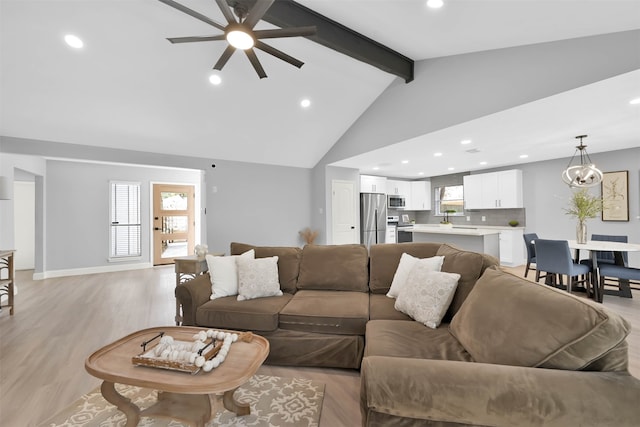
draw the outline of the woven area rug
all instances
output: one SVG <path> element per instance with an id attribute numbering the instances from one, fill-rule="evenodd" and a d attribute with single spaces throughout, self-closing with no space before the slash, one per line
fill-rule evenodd
<path id="1" fill-rule="evenodd" d="M 324 394 L 324 384 L 315 381 L 260 375 L 256 375 L 234 393 L 238 402 L 248 402 L 251 407 L 251 415 L 238 416 L 226 410 L 217 413 L 207 426 L 286 426 L 295 427 L 318 426 L 319 422 Z M 50 427 L 123 427 L 126 422 L 125 416 L 114 406 L 108 403 L 102 396 L 98 387 L 40 425 Z M 127 385 L 115 384 L 118 392 L 132 400 L 136 405 L 143 409 L 152 405 L 156 400 L 156 391 Z M 182 427 L 182 422 L 142 417 L 139 426 Z"/>

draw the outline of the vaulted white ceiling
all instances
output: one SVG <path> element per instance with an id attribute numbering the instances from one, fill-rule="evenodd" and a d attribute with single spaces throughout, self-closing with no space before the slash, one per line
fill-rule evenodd
<path id="1" fill-rule="evenodd" d="M 261 52 L 257 53 L 269 77 L 260 81 L 245 56 L 236 53 L 220 74 L 224 82 L 216 87 L 207 82 L 213 65 L 227 44 L 218 42 L 171 45 L 165 37 L 216 34 L 220 31 L 154 0 L 109 1 L 105 0 L 0 0 L 0 135 L 115 148 L 312 168 L 349 127 L 396 77 L 303 38 L 274 39 L 269 43 L 306 63 L 300 70 Z M 640 28 L 640 0 L 546 1 L 520 0 L 446 0 L 442 10 L 427 9 L 424 0 L 299 0 L 304 5 L 416 60 Z M 460 135 L 480 135 L 495 142 L 484 147 L 487 153 L 503 151 L 507 140 L 516 155 L 531 150 L 531 141 L 560 133 L 576 123 L 543 116 L 541 111 L 575 111 L 591 88 L 602 98 L 601 107 L 574 120 L 601 119 L 604 107 L 612 123 L 625 119 L 626 125 L 602 127 L 613 147 L 638 146 L 638 140 L 629 138 L 628 133 L 640 134 L 638 113 L 616 105 L 605 94 L 629 91 L 628 98 L 640 97 L 637 73 L 577 90 L 574 97 L 569 93 L 522 107 L 524 112 L 512 110 L 503 112 L 514 124 L 495 133 L 502 113 L 423 137 L 460 139 Z M 372 165 L 408 158 L 430 157 L 433 153 L 419 153 L 413 140 L 345 161 L 343 165 L 369 171 Z M 184 4 L 222 23 L 223 19 L 214 0 L 180 0 Z M 85 48 L 76 51 L 64 44 L 63 36 L 73 32 L 85 41 Z M 386 171 L 392 176 L 418 177 L 418 165 L 412 170 L 398 168 Z M 523 120 L 521 112 L 537 118 L 534 125 Z M 303 110 L 298 102 L 309 97 L 312 106 Z M 570 156 L 565 148 L 554 157 Z M 274 28 L 263 21 L 258 28 Z"/>

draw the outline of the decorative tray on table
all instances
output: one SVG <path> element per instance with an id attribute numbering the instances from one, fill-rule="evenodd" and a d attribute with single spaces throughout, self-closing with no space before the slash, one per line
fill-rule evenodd
<path id="1" fill-rule="evenodd" d="M 193 336 L 193 341 L 182 341 L 176 340 L 162 332 L 141 344 L 142 352 L 138 355 L 132 357 L 132 363 L 137 366 L 142 366 L 172 370 L 194 374 L 198 373 L 201 369 L 208 372 L 217 367 L 225 360 L 229 351 L 231 344 L 239 339 L 246 341 L 251 341 L 251 333 L 242 333 L 238 334 L 221 331 L 208 330 L 199 332 Z"/>
<path id="2" fill-rule="evenodd" d="M 143 366 L 173 370 L 195 374 L 202 368 L 203 364 L 199 363 L 196 366 L 196 359 L 203 358 L 199 361 L 207 361 L 218 354 L 223 344 L 223 340 L 218 340 L 214 337 L 200 336 L 192 342 L 174 340 L 163 332 L 155 337 L 142 343 L 143 350 L 139 355 L 132 357 L 132 364 L 139 366 Z"/>

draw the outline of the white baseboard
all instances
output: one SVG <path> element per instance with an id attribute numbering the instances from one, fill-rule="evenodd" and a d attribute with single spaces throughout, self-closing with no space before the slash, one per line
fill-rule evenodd
<path id="1" fill-rule="evenodd" d="M 133 270 L 144 269 L 153 267 L 152 263 L 138 263 L 134 264 L 117 264 L 106 266 L 101 266 L 84 268 L 60 270 L 45 271 L 45 272 L 33 274 L 33 280 L 41 280 L 51 278 L 82 275 L 113 272 Z"/>

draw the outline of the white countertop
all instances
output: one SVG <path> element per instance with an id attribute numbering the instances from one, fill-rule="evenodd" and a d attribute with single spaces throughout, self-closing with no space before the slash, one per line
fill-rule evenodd
<path id="1" fill-rule="evenodd" d="M 491 229 L 487 228 L 456 228 L 442 227 L 438 225 L 421 225 L 419 224 L 410 229 L 406 228 L 403 230 L 415 233 L 438 234 L 464 235 L 469 236 L 481 236 L 499 234 L 500 230 L 496 228 Z"/>
<path id="2" fill-rule="evenodd" d="M 509 230 L 513 229 L 518 230 L 524 230 L 526 227 L 520 226 L 512 227 L 507 225 L 503 226 L 491 226 L 464 224 L 456 224 L 452 227 L 455 229 L 478 229 L 501 230 Z M 439 227 L 439 224 L 415 224 L 412 226 L 421 228 L 424 227 Z"/>

